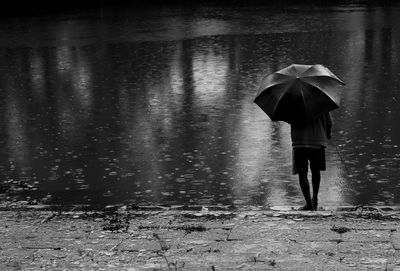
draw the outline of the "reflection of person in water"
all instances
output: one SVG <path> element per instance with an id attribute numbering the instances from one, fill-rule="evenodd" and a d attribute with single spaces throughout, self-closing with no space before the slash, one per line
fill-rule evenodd
<path id="1" fill-rule="evenodd" d="M 318 206 L 318 194 L 321 176 L 320 171 L 326 170 L 325 153 L 325 149 L 331 136 L 332 118 L 328 112 L 312 121 L 304 124 L 291 124 L 291 134 L 293 150 L 293 174 L 298 174 L 300 186 L 306 202 L 305 206 L 300 208 L 300 210 L 317 210 Z M 313 196 L 311 199 L 309 182 L 307 176 L 309 163 L 312 175 L 312 180 Z"/>

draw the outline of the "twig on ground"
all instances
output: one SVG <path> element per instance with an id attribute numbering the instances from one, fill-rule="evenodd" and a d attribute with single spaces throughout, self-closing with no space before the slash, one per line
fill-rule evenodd
<path id="1" fill-rule="evenodd" d="M 40 224 L 41 224 L 45 223 L 49 221 L 57 215 L 56 213 L 53 213 L 49 215 L 42 220 L 41 220 Z"/>
<path id="2" fill-rule="evenodd" d="M 111 248 L 110 249 L 109 251 L 113 251 L 126 240 L 126 239 L 127 238 L 123 239 Z"/>

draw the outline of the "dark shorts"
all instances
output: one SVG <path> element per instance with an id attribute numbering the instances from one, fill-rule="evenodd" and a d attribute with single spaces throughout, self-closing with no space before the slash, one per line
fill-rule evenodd
<path id="1" fill-rule="evenodd" d="M 310 162 L 310 167 L 311 171 L 317 170 L 322 171 L 326 170 L 325 151 L 325 147 L 317 148 L 301 147 L 293 148 L 292 157 L 293 169 L 292 167 L 293 174 L 298 174 L 302 172 L 307 173 L 308 171 L 308 162 Z"/>

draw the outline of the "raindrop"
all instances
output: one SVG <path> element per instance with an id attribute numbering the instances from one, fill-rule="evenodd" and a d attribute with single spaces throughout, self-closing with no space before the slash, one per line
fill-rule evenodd
<path id="1" fill-rule="evenodd" d="M 85 184 L 81 184 L 83 185 L 80 185 L 79 190 L 85 190 L 89 189 L 89 185 Z"/>
<path id="2" fill-rule="evenodd" d="M 113 194 L 109 189 L 107 192 L 103 193 L 104 198 L 105 197 L 109 197 L 113 196 Z"/>
<path id="3" fill-rule="evenodd" d="M 183 177 L 189 179 L 193 178 L 194 176 L 194 174 L 188 173 L 186 174 L 184 174 Z"/>
<path id="4" fill-rule="evenodd" d="M 176 182 L 180 183 L 185 182 L 185 179 L 180 177 L 181 178 L 177 178 L 176 181 Z"/>
<path id="5" fill-rule="evenodd" d="M 173 193 L 167 192 L 162 192 L 160 193 L 164 196 L 173 196 Z"/>

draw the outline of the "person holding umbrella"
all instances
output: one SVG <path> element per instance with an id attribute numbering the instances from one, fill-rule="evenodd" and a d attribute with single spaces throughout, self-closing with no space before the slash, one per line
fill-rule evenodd
<path id="1" fill-rule="evenodd" d="M 299 178 L 300 187 L 306 202 L 305 206 L 301 207 L 300 210 L 317 210 L 318 206 L 318 194 L 321 178 L 320 171 L 326 170 L 325 155 L 325 149 L 328 144 L 328 140 L 331 136 L 332 122 L 331 116 L 329 112 L 339 107 L 339 96 L 337 91 L 339 86 L 343 86 L 345 84 L 327 68 L 322 65 L 305 65 L 293 64 L 285 68 L 269 75 L 264 78 L 254 102 L 270 117 L 272 121 L 285 121 L 291 125 L 291 135 L 293 150 L 292 154 L 293 170 L 293 174 L 298 174 Z M 309 165 L 311 170 L 312 176 L 313 197 L 311 199 L 310 187 L 307 176 Z"/>
<path id="2" fill-rule="evenodd" d="M 306 205 L 300 208 L 300 210 L 317 210 L 318 206 L 318 195 L 321 177 L 320 171 L 326 170 L 325 153 L 325 149 L 331 136 L 332 119 L 329 112 L 324 114 L 323 114 L 312 121 L 301 124 L 291 124 L 291 136 L 293 149 L 292 154 L 293 160 L 293 174 L 298 174 L 299 178 L 300 187 L 306 202 Z M 307 177 L 309 165 L 312 175 L 312 186 L 313 196 L 311 200 L 309 181 Z"/>

